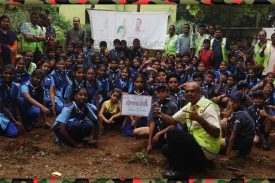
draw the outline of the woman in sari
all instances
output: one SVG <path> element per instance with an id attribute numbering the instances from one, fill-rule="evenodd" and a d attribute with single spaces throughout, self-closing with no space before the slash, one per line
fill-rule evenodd
<path id="1" fill-rule="evenodd" d="M 9 29 L 10 19 L 6 16 L 4 15 L 0 17 L 0 44 L 2 49 L 2 53 L 1 54 L 2 60 L 1 65 L 14 64 L 16 53 L 17 55 L 17 38 L 15 33 Z"/>

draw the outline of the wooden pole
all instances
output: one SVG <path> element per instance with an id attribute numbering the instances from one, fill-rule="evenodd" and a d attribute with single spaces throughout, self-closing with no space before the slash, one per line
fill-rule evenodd
<path id="1" fill-rule="evenodd" d="M 137 12 L 140 12 L 140 4 L 138 4 L 137 7 Z"/>

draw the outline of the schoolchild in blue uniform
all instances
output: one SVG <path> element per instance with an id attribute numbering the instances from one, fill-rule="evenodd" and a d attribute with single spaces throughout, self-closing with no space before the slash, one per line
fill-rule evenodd
<path id="1" fill-rule="evenodd" d="M 173 74 L 177 73 L 176 72 L 174 62 L 173 62 L 169 59 L 167 59 L 166 63 L 166 67 L 167 73 L 168 75 Z"/>
<path id="2" fill-rule="evenodd" d="M 92 58 L 91 61 L 92 59 L 92 64 L 91 66 L 94 70 L 95 69 L 101 64 L 103 64 L 103 60 L 102 62 L 101 58 L 97 52 Z"/>
<path id="3" fill-rule="evenodd" d="M 55 68 L 51 73 L 50 75 L 52 76 L 54 81 L 56 92 L 56 96 L 63 100 L 63 95 L 65 92 L 66 87 L 70 84 L 71 84 L 71 81 L 68 76 L 65 69 L 65 62 L 61 57 L 56 63 Z"/>
<path id="4" fill-rule="evenodd" d="M 13 80 L 15 76 L 15 68 L 11 65 L 6 65 L 3 70 L 3 79 L 0 84 L 0 135 L 3 135 L 9 137 L 14 137 L 18 136 L 18 131 L 17 126 L 21 126 L 21 114 L 20 116 L 17 100 L 18 95 L 19 91 L 18 84 L 14 83 Z"/>
<path id="5" fill-rule="evenodd" d="M 157 73 L 156 82 L 147 86 L 147 89 L 150 95 L 154 96 L 153 100 L 153 102 L 155 98 L 156 88 L 159 84 L 160 83 L 166 83 L 167 75 L 167 73 L 165 69 L 159 68 L 161 69 L 158 69 Z"/>
<path id="6" fill-rule="evenodd" d="M 186 103 L 185 98 L 186 94 L 185 91 L 180 89 L 179 86 L 179 78 L 177 74 L 169 74 L 167 78 L 167 82 L 169 89 L 169 98 L 177 104 L 179 109 L 181 109 L 185 104 Z"/>
<path id="7" fill-rule="evenodd" d="M 272 112 L 270 108 L 265 104 L 265 96 L 263 91 L 262 90 L 258 90 L 254 92 L 253 91 L 252 98 L 254 104 L 247 108 L 247 110 L 251 117 L 253 118 L 255 122 L 255 126 L 256 134 L 254 139 L 254 143 L 262 143 L 262 148 L 265 150 L 270 150 L 270 148 L 271 148 L 269 143 L 268 140 L 272 125 L 270 120 L 264 115 L 261 112 L 261 110 L 266 112 L 265 113 L 272 116 Z"/>
<path id="8" fill-rule="evenodd" d="M 179 80 L 180 78 L 179 83 L 181 85 L 185 83 L 185 72 L 184 68 L 185 70 L 185 66 L 182 62 L 178 62 L 176 66 L 176 72 L 179 76 Z"/>
<path id="9" fill-rule="evenodd" d="M 233 55 L 229 55 L 227 68 L 225 69 L 228 71 L 232 74 L 235 75 L 237 74 L 237 69 L 236 64 L 237 66 L 236 61 L 236 57 Z"/>
<path id="10" fill-rule="evenodd" d="M 97 140 L 98 129 L 98 125 L 96 113 L 96 106 L 87 103 L 88 97 L 88 91 L 84 88 L 78 88 L 74 95 L 74 99 L 72 103 L 66 105 L 56 119 L 53 126 L 53 130 L 57 138 L 58 143 L 80 148 L 87 144 L 92 142 L 92 140 Z M 93 136 L 91 139 L 91 134 Z"/>
<path id="11" fill-rule="evenodd" d="M 247 71 L 247 76 L 246 81 L 248 84 L 249 89 L 250 89 L 257 85 L 260 81 L 260 79 L 256 77 L 255 72 L 253 68 L 249 69 Z"/>
<path id="12" fill-rule="evenodd" d="M 225 94 L 226 86 L 227 86 L 228 74 L 226 72 L 222 72 L 224 73 L 221 73 L 219 80 L 216 80 L 216 86 L 215 93 L 216 95 L 220 95 Z"/>
<path id="13" fill-rule="evenodd" d="M 124 59 L 120 59 L 119 61 L 118 68 L 120 72 L 125 68 L 126 68 L 125 61 Z M 132 69 L 130 68 L 129 68 L 130 70 Z"/>
<path id="14" fill-rule="evenodd" d="M 79 67 L 80 66 L 86 69 L 87 67 L 84 62 L 84 58 L 83 54 L 78 54 L 76 57 L 75 64 L 74 62 L 73 69 L 75 67 Z"/>
<path id="15" fill-rule="evenodd" d="M 223 73 L 232 74 L 230 72 L 226 70 L 227 68 L 227 63 L 225 62 L 221 62 L 221 63 L 218 70 L 214 72 L 216 73 L 215 74 L 216 80 L 220 80 L 221 74 Z"/>
<path id="16" fill-rule="evenodd" d="M 171 74 L 175 74 L 176 73 L 175 56 L 171 54 L 169 55 L 168 56 L 166 62 L 167 69 L 167 73 L 170 75 Z"/>
<path id="17" fill-rule="evenodd" d="M 74 51 L 74 48 L 72 44 L 68 44 L 66 48 L 66 55 L 71 58 L 69 59 L 72 60 L 73 64 L 76 59 L 76 55 Z"/>
<path id="18" fill-rule="evenodd" d="M 199 86 L 203 88 L 204 87 L 204 83 L 203 80 L 204 82 L 204 77 L 203 73 L 199 72 L 195 72 L 193 75 L 193 76 L 192 80 L 198 84 L 201 85 Z"/>
<path id="19" fill-rule="evenodd" d="M 66 73 L 71 81 L 73 78 L 73 70 L 72 72 L 73 64 L 71 58 L 66 55 L 62 56 L 62 57 L 65 62 L 65 69 Z"/>
<path id="20" fill-rule="evenodd" d="M 31 78 L 30 80 L 21 86 L 20 91 L 20 95 L 18 98 L 21 114 L 23 114 L 22 119 L 23 125 L 26 131 L 29 131 L 33 127 L 35 123 L 37 123 L 40 117 L 43 117 L 45 121 L 45 117 L 41 116 L 41 111 L 43 115 L 51 113 L 50 112 L 50 111 L 44 104 L 43 97 L 44 99 L 44 91 L 42 86 L 42 82 L 44 78 L 44 74 L 42 70 L 37 69 L 32 73 Z"/>
<path id="21" fill-rule="evenodd" d="M 98 99 L 97 108 L 100 108 L 103 103 L 107 98 L 107 91 L 108 93 L 110 89 L 109 84 L 109 82 L 106 76 L 106 66 L 104 65 L 99 65 L 99 67 L 97 69 L 96 80 L 98 91 Z"/>
<path id="22" fill-rule="evenodd" d="M 60 113 L 64 105 L 62 101 L 59 97 L 55 95 L 55 84 L 53 78 L 50 74 L 50 69 L 51 65 L 49 61 L 45 61 L 42 63 L 41 70 L 44 72 L 45 76 L 45 77 L 42 83 L 44 90 L 44 101 L 46 106 L 51 109 L 52 112 L 54 116 Z"/>
<path id="23" fill-rule="evenodd" d="M 228 121 L 228 123 L 225 135 L 225 140 L 224 138 L 227 148 L 226 155 L 226 159 L 230 158 L 231 151 L 234 150 L 238 150 L 240 156 L 244 156 L 248 155 L 251 151 L 252 149 L 253 141 L 255 134 L 255 123 L 251 116 L 248 113 L 244 108 L 244 102 L 246 98 L 244 93 L 242 91 L 238 91 L 236 92 L 231 94 L 230 96 L 232 109 L 233 109 L 233 113 Z"/>
<path id="24" fill-rule="evenodd" d="M 197 72 L 200 72 L 205 76 L 207 72 L 206 68 L 205 63 L 201 62 L 198 64 L 198 67 Z"/>
<path id="25" fill-rule="evenodd" d="M 116 82 L 120 77 L 120 71 L 118 67 L 118 60 L 113 59 L 113 60 L 110 61 L 108 73 L 107 72 L 109 82 L 110 90 L 114 89 L 116 84 Z"/>
<path id="26" fill-rule="evenodd" d="M 211 98 L 215 97 L 216 93 L 215 95 L 215 89 L 216 87 L 214 83 L 215 79 L 215 75 L 213 71 L 209 70 L 206 75 L 204 84 L 202 88 L 203 92 L 204 92 L 204 96 L 208 99 L 213 99 Z"/>
<path id="27" fill-rule="evenodd" d="M 90 103 L 94 105 L 96 105 L 96 101 L 98 101 L 98 92 L 97 85 L 95 77 L 96 74 L 94 69 L 92 67 L 90 68 L 86 71 L 85 86 L 88 92 L 88 103 Z"/>
<path id="28" fill-rule="evenodd" d="M 132 62 L 132 65 L 130 69 L 131 71 L 131 79 L 134 79 L 139 72 L 140 64 L 140 62 L 138 58 L 134 58 Z"/>
<path id="29" fill-rule="evenodd" d="M 73 70 L 74 79 L 73 79 L 71 84 L 67 85 L 65 92 L 63 97 L 65 101 L 65 103 L 70 103 L 72 100 L 74 95 L 74 91 L 75 91 L 79 88 L 85 88 L 85 80 L 84 82 L 85 74 L 85 69 L 81 66 L 75 66 Z"/>
<path id="30" fill-rule="evenodd" d="M 108 61 L 107 50 L 106 52 L 107 48 L 107 43 L 106 41 L 102 41 L 99 43 L 100 51 L 98 53 L 99 58 L 100 56 L 100 60 L 101 62 L 99 63 L 107 65 L 109 63 Z"/>
<path id="31" fill-rule="evenodd" d="M 143 133 L 142 127 L 146 127 L 147 125 L 147 117 L 131 116 L 127 117 L 126 116 L 122 129 L 122 135 L 127 136 L 135 136 L 133 135 L 139 136 L 143 136 L 142 131 Z M 149 94 L 145 89 L 146 82 L 145 78 L 143 74 L 139 74 L 134 78 L 133 85 L 133 90 L 128 94 L 137 95 L 149 95 Z M 139 130 L 135 130 L 135 129 L 139 128 Z"/>
<path id="32" fill-rule="evenodd" d="M 21 85 L 26 82 L 30 79 L 30 76 L 25 70 L 26 65 L 23 57 L 20 57 L 16 59 L 16 73 L 14 81 L 15 83 L 19 83 Z"/>
<path id="33" fill-rule="evenodd" d="M 120 78 L 115 81 L 115 88 L 121 89 L 122 91 L 123 92 L 127 92 L 127 94 L 130 90 L 131 82 L 130 75 L 131 77 L 131 72 L 129 68 L 123 68 L 125 69 L 121 70 Z"/>
<path id="34" fill-rule="evenodd" d="M 275 101 L 274 94 L 275 92 L 273 83 L 266 81 L 265 81 L 263 85 L 263 91 L 265 95 L 265 105 L 267 105 L 271 108 L 272 112 L 272 115 L 275 115 Z"/>

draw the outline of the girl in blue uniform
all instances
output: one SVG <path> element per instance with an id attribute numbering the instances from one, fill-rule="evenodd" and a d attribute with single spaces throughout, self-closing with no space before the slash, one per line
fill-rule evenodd
<path id="1" fill-rule="evenodd" d="M 71 81 L 73 78 L 73 73 L 72 69 L 73 65 L 71 58 L 66 55 L 65 56 L 64 54 L 63 59 L 65 62 L 65 67 L 66 73 Z"/>
<path id="2" fill-rule="evenodd" d="M 37 69 L 32 73 L 31 78 L 30 80 L 21 86 L 20 91 L 20 95 L 18 98 L 18 102 L 19 102 L 21 114 L 23 114 L 22 119 L 23 125 L 26 131 L 29 131 L 33 127 L 35 123 L 37 123 L 40 117 L 44 118 L 44 123 L 46 119 L 42 116 L 41 115 L 41 111 L 44 114 L 50 114 L 50 110 L 44 105 L 43 97 L 44 99 L 44 93 L 43 88 L 41 83 L 44 78 L 44 74 L 42 70 Z"/>
<path id="3" fill-rule="evenodd" d="M 104 65 L 99 65 L 97 69 L 96 80 L 98 92 L 98 99 L 97 108 L 100 108 L 103 103 L 107 98 L 107 93 L 109 90 L 109 82 L 106 76 L 106 66 Z"/>
<path id="4" fill-rule="evenodd" d="M 30 79 L 30 75 L 26 72 L 25 67 L 26 69 L 26 64 L 23 57 L 20 57 L 16 59 L 16 75 L 14 81 L 15 83 L 19 83 L 21 85 L 26 82 Z"/>
<path id="5" fill-rule="evenodd" d="M 134 79 L 138 73 L 139 71 L 140 65 L 141 67 L 140 62 L 138 58 L 134 58 L 132 62 L 131 73 L 131 78 Z"/>
<path id="6" fill-rule="evenodd" d="M 95 70 L 93 68 L 89 68 L 86 73 L 86 83 L 85 83 L 89 98 L 88 99 L 88 103 L 90 103 L 94 105 L 96 105 L 96 102 L 94 101 L 98 101 L 98 91 L 95 77 L 96 73 L 95 75 Z"/>
<path id="7" fill-rule="evenodd" d="M 131 84 L 131 79 L 130 81 L 131 72 L 129 68 L 125 68 L 121 70 L 120 78 L 119 79 L 115 81 L 115 88 L 121 89 L 123 93 L 124 92 L 127 92 L 128 94 Z"/>
<path id="8" fill-rule="evenodd" d="M 19 111 L 17 100 L 18 93 L 19 91 L 18 84 L 14 83 L 13 80 L 15 76 L 15 68 L 11 65 L 6 65 L 3 70 L 3 79 L 0 84 L 0 135 L 3 135 L 9 137 L 15 137 L 18 135 L 18 131 L 17 126 L 21 126 L 21 117 Z"/>
<path id="9" fill-rule="evenodd" d="M 62 111 L 58 116 L 54 124 L 53 130 L 56 136 L 59 143 L 64 144 L 70 145 L 74 147 L 83 147 L 87 143 L 95 142 L 90 140 L 97 140 L 98 126 L 95 106 L 87 103 L 88 97 L 88 91 L 84 88 L 79 88 L 74 95 L 74 101 L 64 107 Z M 91 139 L 91 134 L 93 134 L 93 138 Z M 85 139 L 88 138 L 88 142 L 87 139 Z"/>
<path id="10" fill-rule="evenodd" d="M 84 78 L 85 76 L 85 71 L 84 67 L 80 66 L 75 66 L 73 70 L 73 76 L 74 76 L 71 84 L 68 84 L 65 90 L 64 96 L 63 97 L 65 101 L 65 103 L 70 103 L 72 101 L 74 93 L 74 91 L 78 89 L 79 88 L 84 88 L 85 86 Z"/>
<path id="11" fill-rule="evenodd" d="M 44 101 L 46 106 L 51 109 L 52 112 L 54 116 L 60 113 L 63 107 L 63 103 L 61 99 L 59 97 L 55 96 L 55 84 L 53 78 L 49 73 L 50 71 L 51 65 L 49 61 L 44 61 L 41 67 L 41 70 L 44 72 L 45 76 L 45 77 L 42 83 L 44 90 Z"/>
<path id="12" fill-rule="evenodd" d="M 250 90 L 252 88 L 260 82 L 260 81 L 259 77 L 258 79 L 253 68 L 247 70 L 247 76 L 246 81 L 248 84 Z"/>
<path id="13" fill-rule="evenodd" d="M 55 84 L 56 94 L 59 98 L 63 100 L 63 95 L 65 92 L 66 87 L 70 84 L 71 84 L 71 81 L 68 76 L 65 69 L 65 61 L 61 58 L 59 58 L 56 63 L 55 68 L 51 73 L 50 75 L 52 76 Z"/>
<path id="14" fill-rule="evenodd" d="M 139 127 L 143 127 L 147 126 L 147 117 L 131 116 L 130 116 L 125 119 L 122 129 L 122 135 L 127 136 L 133 136 L 134 134 L 134 129 L 138 128 L 141 129 L 143 129 Z M 142 75 L 144 74 L 137 74 L 133 82 L 133 89 L 130 93 L 130 94 L 137 95 L 148 95 L 150 94 L 146 91 L 145 90 L 146 81 L 144 76 Z M 142 136 L 142 130 L 136 130 L 135 134 Z"/>

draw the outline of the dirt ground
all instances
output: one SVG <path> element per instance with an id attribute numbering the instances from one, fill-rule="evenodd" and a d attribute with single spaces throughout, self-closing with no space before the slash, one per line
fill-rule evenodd
<path id="1" fill-rule="evenodd" d="M 59 147 L 55 142 L 54 134 L 49 130 L 37 128 L 15 139 L 0 137 L 0 178 L 51 178 L 53 172 L 59 172 L 62 174 L 61 178 L 89 178 L 93 179 L 98 178 L 161 178 L 161 174 L 167 167 L 163 157 L 160 152 L 156 151 L 149 155 L 144 153 L 147 144 L 145 139 L 138 139 L 122 137 L 118 131 L 109 131 L 104 133 L 100 138 L 98 142 L 99 148 L 84 148 L 80 149 Z M 243 178 L 244 176 L 248 178 L 258 178 L 262 179 L 271 178 L 275 178 L 275 134 L 273 133 L 270 139 L 272 146 L 272 151 L 264 151 L 255 145 L 251 157 L 244 159 L 234 158 L 228 162 L 222 162 L 218 157 L 215 161 L 215 167 L 202 173 L 193 173 L 191 177 L 200 178 Z"/>

